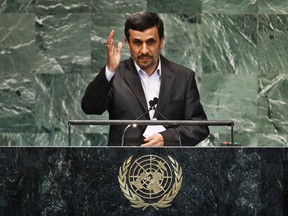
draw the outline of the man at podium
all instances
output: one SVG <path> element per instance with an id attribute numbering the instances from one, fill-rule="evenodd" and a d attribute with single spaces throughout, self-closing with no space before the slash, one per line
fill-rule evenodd
<path id="1" fill-rule="evenodd" d="M 164 27 L 162 19 L 155 13 L 147 12 L 133 14 L 126 20 L 124 32 L 125 34 L 125 42 L 131 55 L 130 59 L 121 60 L 122 42 L 115 44 L 114 40 L 115 30 L 111 31 L 107 38 L 107 63 L 87 87 L 81 102 L 83 111 L 87 114 L 96 114 L 100 115 L 108 109 L 109 115 L 109 119 L 114 120 L 194 120 L 208 120 L 201 104 L 198 89 L 196 84 L 194 71 L 171 61 L 165 58 L 161 53 L 164 41 Z M 130 146 L 154 146 L 179 145 L 180 142 L 184 145 L 195 145 L 207 137 L 209 133 L 208 127 L 200 125 L 171 127 L 167 126 L 152 127 L 140 125 L 136 127 L 118 126 L 111 125 L 110 128 L 108 145 L 115 146 L 121 145 L 123 137 L 125 141 L 124 144 Z"/>

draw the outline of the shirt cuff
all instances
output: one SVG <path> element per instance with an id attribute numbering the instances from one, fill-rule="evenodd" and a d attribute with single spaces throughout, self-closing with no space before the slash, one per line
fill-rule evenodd
<path id="1" fill-rule="evenodd" d="M 107 64 L 105 70 L 105 75 L 108 81 L 112 81 L 110 80 L 114 77 L 115 73 L 116 72 L 113 72 L 108 69 Z"/>

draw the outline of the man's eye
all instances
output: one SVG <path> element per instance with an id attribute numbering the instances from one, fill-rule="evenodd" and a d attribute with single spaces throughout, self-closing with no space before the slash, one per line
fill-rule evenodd
<path id="1" fill-rule="evenodd" d="M 147 41 L 147 45 L 152 45 L 156 42 L 153 41 Z"/>
<path id="2" fill-rule="evenodd" d="M 147 41 L 147 45 L 151 46 L 155 44 L 157 42 L 153 39 Z"/>
<path id="3" fill-rule="evenodd" d="M 134 45 L 141 46 L 142 43 L 139 41 L 134 41 Z"/>

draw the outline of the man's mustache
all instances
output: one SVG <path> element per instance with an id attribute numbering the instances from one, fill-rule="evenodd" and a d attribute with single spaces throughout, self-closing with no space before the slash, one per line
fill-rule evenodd
<path id="1" fill-rule="evenodd" d="M 153 56 L 149 55 L 142 55 L 138 56 L 138 58 L 153 58 Z"/>

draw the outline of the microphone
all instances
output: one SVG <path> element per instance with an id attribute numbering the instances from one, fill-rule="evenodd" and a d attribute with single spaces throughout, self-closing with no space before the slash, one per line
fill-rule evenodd
<path id="1" fill-rule="evenodd" d="M 149 101 L 150 108 L 155 110 L 156 108 L 156 106 L 158 102 L 158 98 L 156 97 L 154 97 L 154 99 Z"/>
<path id="2" fill-rule="evenodd" d="M 150 111 L 155 110 L 155 105 L 157 104 L 158 100 L 159 99 L 155 97 L 154 99 L 149 101 L 149 106 L 150 106 L 148 110 L 148 111 L 145 112 L 136 118 L 135 120 L 139 120 L 140 119 L 144 116 L 148 114 Z M 137 127 L 137 124 L 132 124 L 134 125 L 128 124 L 130 125 L 127 125 L 123 131 L 121 139 L 121 146 L 125 145 L 124 144 L 125 134 L 128 128 L 132 127 L 130 126 Z"/>
<path id="3" fill-rule="evenodd" d="M 154 104 L 155 106 L 158 102 L 158 98 L 156 97 L 155 96 L 153 100 Z"/>
<path id="4" fill-rule="evenodd" d="M 149 111 L 147 111 L 135 119 L 137 120 L 141 119 L 144 115 L 146 115 L 151 111 L 153 110 L 160 115 L 163 119 L 168 120 L 163 114 L 158 111 L 157 112 L 156 106 L 158 102 L 158 98 L 156 97 L 154 97 L 152 101 L 151 99 L 149 102 L 149 106 L 150 106 L 148 110 Z M 122 134 L 121 142 L 121 146 L 125 145 L 124 144 L 125 132 L 126 134 L 127 129 L 131 127 L 131 125 L 130 124 L 126 126 Z M 176 129 L 178 136 L 178 141 L 180 146 L 182 146 L 181 138 L 180 133 L 177 127 L 174 126 L 175 130 Z M 137 124 L 133 124 L 133 127 L 137 127 Z"/>
<path id="5" fill-rule="evenodd" d="M 166 120 L 168 120 L 163 114 L 158 111 L 157 112 L 156 105 L 158 102 L 158 98 L 155 97 L 153 100 L 154 106 L 153 106 L 156 113 L 160 115 L 160 116 Z M 180 133 L 177 127 L 173 126 L 176 130 L 178 135 L 178 141 L 180 146 L 182 146 L 181 137 L 180 138 Z"/>

